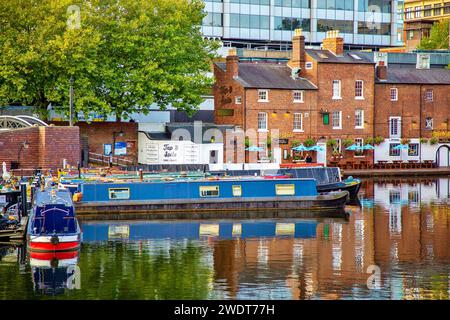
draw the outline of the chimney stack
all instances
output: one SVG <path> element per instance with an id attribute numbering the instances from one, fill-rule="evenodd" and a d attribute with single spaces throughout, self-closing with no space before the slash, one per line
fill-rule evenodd
<path id="1" fill-rule="evenodd" d="M 233 79 L 238 77 L 238 66 L 239 58 L 237 55 L 237 51 L 234 47 L 229 50 L 228 56 L 226 58 L 226 75 Z"/>
<path id="2" fill-rule="evenodd" d="M 305 63 L 306 59 L 305 48 L 305 38 L 302 34 L 302 29 L 295 29 L 294 34 L 294 36 L 292 40 L 292 56 L 290 61 L 289 62 L 289 66 L 292 68 L 300 68 L 301 70 L 300 75 L 304 75 L 306 73 L 305 70 Z"/>
<path id="3" fill-rule="evenodd" d="M 328 50 L 332 52 L 336 55 L 343 55 L 344 51 L 344 40 L 339 34 L 339 30 L 332 30 L 326 32 L 326 37 L 323 41 L 322 47 L 324 50 Z"/>
<path id="4" fill-rule="evenodd" d="M 387 67 L 384 62 L 385 61 L 379 61 L 378 65 L 376 67 L 376 75 L 379 80 L 387 80 Z"/>

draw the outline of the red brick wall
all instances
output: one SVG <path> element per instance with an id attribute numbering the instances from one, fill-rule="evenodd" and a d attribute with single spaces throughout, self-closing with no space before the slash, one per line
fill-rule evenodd
<path id="1" fill-rule="evenodd" d="M 450 85 L 405 85 L 383 84 L 375 84 L 375 135 L 389 138 L 389 117 L 394 116 L 398 116 L 402 117 L 402 125 L 401 132 L 403 138 L 417 138 L 421 137 L 430 138 L 432 135 L 432 130 L 425 129 L 425 117 L 432 117 L 434 130 L 449 130 L 450 106 Z M 390 101 L 390 89 L 394 87 L 398 89 L 398 101 Z M 426 102 L 424 98 L 427 89 L 433 89 L 433 102 Z"/>
<path id="2" fill-rule="evenodd" d="M 67 159 L 67 163 L 76 167 L 78 161 L 80 160 L 79 131 L 78 127 L 64 127 L 51 126 L 47 127 L 36 127 L 19 129 L 0 132 L 0 164 L 5 161 L 9 170 L 11 166 L 11 161 L 17 161 L 20 146 L 27 140 L 29 145 L 27 149 L 23 148 L 20 154 L 20 168 L 25 169 L 34 169 L 38 168 L 49 169 L 56 169 L 62 167 L 63 159 Z"/>
<path id="3" fill-rule="evenodd" d="M 138 123 L 123 122 L 119 123 L 109 122 L 94 122 L 89 124 L 85 122 L 81 122 L 76 124 L 80 129 L 80 136 L 88 138 L 89 151 L 94 153 L 103 154 L 103 144 L 113 144 L 113 132 L 118 132 L 122 130 L 124 133 L 124 137 L 119 137 L 116 133 L 116 142 L 127 142 L 127 155 L 121 157 L 132 161 L 137 160 L 138 134 Z"/>

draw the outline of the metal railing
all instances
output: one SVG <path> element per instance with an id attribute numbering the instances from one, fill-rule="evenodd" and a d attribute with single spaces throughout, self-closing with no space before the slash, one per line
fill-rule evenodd
<path id="1" fill-rule="evenodd" d="M 103 165 L 101 166 L 109 165 L 111 162 L 111 165 L 124 166 L 134 165 L 135 161 L 124 158 L 125 157 L 113 156 L 105 155 L 92 152 L 89 152 L 88 161 L 90 163 L 95 163 Z"/>

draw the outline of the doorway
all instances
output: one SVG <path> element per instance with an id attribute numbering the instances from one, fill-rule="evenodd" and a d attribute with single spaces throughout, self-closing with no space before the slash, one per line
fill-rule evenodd
<path id="1" fill-rule="evenodd" d="M 447 145 L 443 145 L 439 147 L 436 152 L 436 165 L 439 167 L 449 167 L 450 165 L 450 147 Z"/>

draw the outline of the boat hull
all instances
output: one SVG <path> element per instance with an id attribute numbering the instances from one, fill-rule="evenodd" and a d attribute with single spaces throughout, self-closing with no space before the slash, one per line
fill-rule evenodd
<path id="1" fill-rule="evenodd" d="M 30 240 L 28 242 L 28 248 L 30 252 L 37 252 L 46 253 L 59 252 L 76 251 L 80 249 L 81 239 L 81 235 L 55 235 L 53 236 L 30 236 Z"/>
<path id="2" fill-rule="evenodd" d="M 275 211 L 282 210 L 309 211 L 318 212 L 343 211 L 349 196 L 348 191 L 341 191 L 322 195 L 297 197 L 293 196 L 281 196 L 275 197 L 232 199 L 193 199 L 189 200 L 183 199 L 175 199 L 168 201 L 155 200 L 110 202 L 106 201 L 78 203 L 76 205 L 77 213 L 83 217 L 91 215 L 102 215 L 110 217 L 115 215 L 128 214 L 150 214 L 159 218 L 174 217 L 170 215 L 164 216 L 164 214 L 171 213 L 183 213 L 175 216 L 178 218 L 192 218 L 194 213 L 203 212 L 211 212 L 218 213 L 222 212 L 261 211 Z M 212 218 L 216 214 L 211 214 Z"/>
<path id="3" fill-rule="evenodd" d="M 361 185 L 361 181 L 355 181 L 351 183 L 342 182 L 318 185 L 317 186 L 317 190 L 319 193 L 323 193 L 337 191 L 348 191 L 349 193 L 349 202 L 353 202 L 358 200 L 358 193 L 360 189 Z"/>

